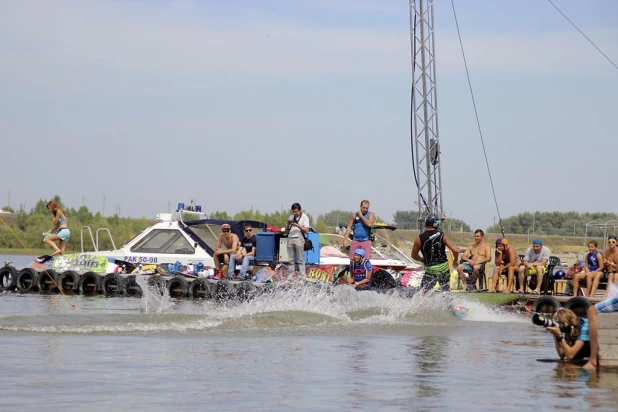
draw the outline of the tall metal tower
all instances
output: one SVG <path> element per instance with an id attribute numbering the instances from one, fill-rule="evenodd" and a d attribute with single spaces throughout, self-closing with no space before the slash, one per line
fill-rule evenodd
<path id="1" fill-rule="evenodd" d="M 419 220 L 423 219 L 429 213 L 444 214 L 442 201 L 440 161 L 436 76 L 434 22 L 434 0 L 409 0 L 412 68 L 411 125 L 411 139 L 415 176 L 418 189 Z"/>

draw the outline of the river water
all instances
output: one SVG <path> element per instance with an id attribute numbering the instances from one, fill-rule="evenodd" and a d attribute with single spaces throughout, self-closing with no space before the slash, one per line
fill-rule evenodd
<path id="1" fill-rule="evenodd" d="M 423 299 L 354 291 L 345 287 L 330 292 L 309 288 L 263 296 L 249 302 L 222 304 L 211 301 L 167 300 L 147 293 L 141 298 L 68 296 L 70 304 L 60 295 L 0 293 L 0 406 L 2 410 L 233 410 L 248 408 L 259 410 L 526 410 L 531 408 L 612 411 L 618 410 L 618 374 L 612 372 L 591 374 L 574 365 L 536 360 L 557 358 L 550 334 L 531 324 L 529 317 L 466 302 L 472 311 L 463 321 L 452 315 L 445 300 L 436 296 Z M 16 267 L 27 264 L 26 258 L 11 256 Z"/>

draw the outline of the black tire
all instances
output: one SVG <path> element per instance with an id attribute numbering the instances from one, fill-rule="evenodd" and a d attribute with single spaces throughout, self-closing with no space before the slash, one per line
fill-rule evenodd
<path id="1" fill-rule="evenodd" d="M 39 292 L 44 293 L 57 293 L 58 291 L 57 285 L 59 276 L 55 270 L 51 269 L 46 269 L 39 272 L 37 279 L 37 285 Z"/>
<path id="2" fill-rule="evenodd" d="M 574 297 L 570 299 L 564 304 L 564 308 L 572 310 L 578 317 L 587 318 L 587 309 L 591 306 L 591 302 L 587 298 L 578 296 L 579 297 Z"/>
<path id="3" fill-rule="evenodd" d="M 212 297 L 211 292 L 211 286 L 209 281 L 205 279 L 197 279 L 190 283 L 189 290 L 189 296 L 195 299 L 209 299 Z"/>
<path id="4" fill-rule="evenodd" d="M 120 275 L 115 273 L 111 273 L 104 276 L 102 280 L 101 287 L 104 294 L 110 296 L 114 296 L 122 294 L 124 290 L 124 278 Z"/>
<path id="5" fill-rule="evenodd" d="M 100 293 L 102 292 L 101 283 L 102 279 L 100 275 L 94 272 L 85 272 L 81 277 L 78 285 L 78 289 L 85 295 L 90 295 Z"/>
<path id="6" fill-rule="evenodd" d="M 25 268 L 18 272 L 16 280 L 16 286 L 20 293 L 25 293 L 35 291 L 37 287 L 37 283 L 38 272 L 31 268 Z"/>
<path id="7" fill-rule="evenodd" d="M 58 276 L 58 284 L 64 293 L 79 293 L 80 291 L 79 285 L 80 281 L 80 276 L 77 272 L 73 271 L 66 271 Z"/>
<path id="8" fill-rule="evenodd" d="M 0 290 L 11 290 L 15 289 L 18 272 L 14 267 L 10 266 L 5 266 L 0 269 Z"/>
<path id="9" fill-rule="evenodd" d="M 156 292 L 157 292 L 161 295 L 165 294 L 167 290 L 167 283 L 165 279 L 160 276 L 151 276 L 148 280 L 148 284 L 149 286 L 154 288 Z"/>
<path id="10" fill-rule="evenodd" d="M 189 292 L 189 285 L 186 279 L 180 276 L 176 276 L 167 282 L 167 287 L 170 297 L 175 298 L 183 298 L 187 296 Z"/>
<path id="11" fill-rule="evenodd" d="M 236 298 L 236 293 L 234 285 L 227 281 L 223 280 L 219 280 L 212 289 L 212 296 L 215 300 L 222 301 L 227 301 Z"/>
<path id="12" fill-rule="evenodd" d="M 256 287 L 252 282 L 246 281 L 239 284 L 236 288 L 237 293 L 236 297 L 238 301 L 248 301 L 252 299 L 256 294 Z"/>
<path id="13" fill-rule="evenodd" d="M 124 290 L 125 294 L 129 296 L 140 297 L 144 294 L 141 287 L 137 282 L 136 277 L 137 275 L 128 275 L 124 280 Z"/>
<path id="14" fill-rule="evenodd" d="M 550 296 L 541 296 L 536 299 L 532 307 L 532 312 L 547 314 L 552 315 L 558 310 L 561 306 L 560 302 L 555 298 Z"/>

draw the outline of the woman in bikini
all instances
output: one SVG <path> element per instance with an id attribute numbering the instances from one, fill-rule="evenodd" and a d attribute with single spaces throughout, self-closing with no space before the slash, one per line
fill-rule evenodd
<path id="1" fill-rule="evenodd" d="M 65 212 L 62 210 L 56 202 L 52 200 L 46 204 L 48 210 L 52 213 L 54 226 L 49 232 L 44 233 L 44 242 L 48 244 L 54 251 L 51 255 L 52 256 L 59 254 L 63 255 L 68 241 L 70 237 L 70 231 L 67 224 L 67 220 Z M 59 239 L 59 246 L 56 246 L 55 241 Z"/>

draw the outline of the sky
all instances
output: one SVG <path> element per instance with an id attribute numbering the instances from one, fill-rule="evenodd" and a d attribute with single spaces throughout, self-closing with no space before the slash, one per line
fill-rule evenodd
<path id="1" fill-rule="evenodd" d="M 271 213 L 299 202 L 313 217 L 334 209 L 355 210 L 363 198 L 371 200 L 371 210 L 388 222 L 396 210 L 416 210 L 417 189 L 414 182 L 410 146 L 410 103 L 411 69 L 408 1 L 387 0 L 289 0 L 167 1 L 24 0 L 0 2 L 0 135 L 3 157 L 0 184 L 0 206 L 9 205 L 29 209 L 38 201 L 58 194 L 69 208 L 85 205 L 106 215 L 150 217 L 193 199 L 207 212 L 255 209 Z M 618 71 L 546 1 L 456 0 L 457 13 L 501 218 L 527 211 L 617 212 L 618 198 L 614 174 L 618 146 L 615 122 Z M 487 228 L 498 217 L 474 115 L 450 1 L 438 0 L 435 7 L 437 81 L 443 201 L 445 213 L 474 227 Z M 607 0 L 552 0 L 609 57 L 618 64 L 618 2 Z"/>

